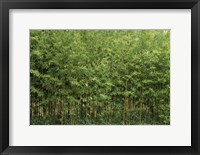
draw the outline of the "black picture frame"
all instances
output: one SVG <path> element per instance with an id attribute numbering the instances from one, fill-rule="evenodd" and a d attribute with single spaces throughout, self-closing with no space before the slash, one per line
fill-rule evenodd
<path id="1" fill-rule="evenodd" d="M 186 155 L 193 154 L 200 154 L 200 107 L 199 103 L 200 99 L 199 91 L 200 87 L 200 20 L 200 4 L 199 0 L 56 0 L 0 0 L 0 154 L 13 154 L 11 155 L 19 154 L 92 154 L 155 154 L 182 154 Z M 9 9 L 191 9 L 191 60 L 191 97 L 192 109 L 191 124 L 192 122 L 191 131 L 191 146 L 59 146 L 61 147 L 55 146 L 52 147 L 48 146 L 29 146 L 31 147 L 23 146 L 9 146 Z"/>

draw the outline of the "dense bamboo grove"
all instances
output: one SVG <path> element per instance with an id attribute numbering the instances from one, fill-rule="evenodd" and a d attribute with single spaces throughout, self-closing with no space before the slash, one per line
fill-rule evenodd
<path id="1" fill-rule="evenodd" d="M 31 95 L 30 114 L 30 120 L 32 125 L 46 124 L 79 125 L 128 125 L 151 124 L 170 124 L 170 32 L 167 30 L 30 30 L 30 74 L 31 80 L 30 91 Z"/>

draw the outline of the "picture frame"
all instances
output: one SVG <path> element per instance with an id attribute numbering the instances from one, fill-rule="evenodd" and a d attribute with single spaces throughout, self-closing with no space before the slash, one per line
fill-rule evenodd
<path id="1" fill-rule="evenodd" d="M 152 154 L 156 153 L 163 154 L 200 154 L 200 115 L 199 94 L 200 84 L 199 80 L 200 74 L 199 67 L 200 69 L 200 56 L 199 52 L 200 38 L 200 32 L 199 28 L 200 24 L 200 4 L 199 0 L 123 0 L 98 0 L 94 1 L 90 0 L 77 0 L 73 1 L 69 0 L 14 0 L 1 0 L 0 3 L 0 51 L 0 112 L 0 153 L 3 154 L 69 154 L 137 154 Z M 191 9 L 191 79 L 191 101 L 192 105 L 191 114 L 191 146 L 9 146 L 9 86 L 10 88 L 9 79 L 9 9 Z"/>

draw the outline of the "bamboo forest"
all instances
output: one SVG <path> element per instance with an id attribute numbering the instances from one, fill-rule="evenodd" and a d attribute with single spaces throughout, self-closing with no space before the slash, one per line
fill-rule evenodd
<path id="1" fill-rule="evenodd" d="M 170 125 L 170 30 L 123 30 L 30 30 L 30 125 Z"/>

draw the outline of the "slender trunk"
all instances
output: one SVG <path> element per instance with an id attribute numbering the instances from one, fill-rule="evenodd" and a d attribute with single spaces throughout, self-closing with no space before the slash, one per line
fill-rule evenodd
<path id="1" fill-rule="evenodd" d="M 143 90 L 141 86 L 141 95 L 140 108 L 140 125 L 142 121 L 142 106 L 143 102 L 142 104 L 143 100 Z"/>

